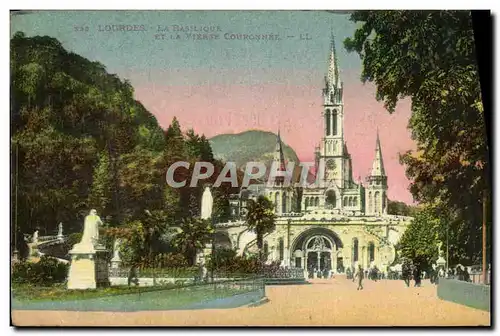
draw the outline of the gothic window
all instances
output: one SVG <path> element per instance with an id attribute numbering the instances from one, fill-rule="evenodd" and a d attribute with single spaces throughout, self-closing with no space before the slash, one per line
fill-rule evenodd
<path id="1" fill-rule="evenodd" d="M 263 248 L 263 257 L 264 261 L 267 261 L 269 252 L 268 244 L 269 243 L 265 242 Z"/>
<path id="2" fill-rule="evenodd" d="M 279 259 L 281 262 L 284 258 L 284 243 L 283 238 L 280 238 L 279 241 L 278 249 L 279 251 Z"/>
<path id="3" fill-rule="evenodd" d="M 358 254 L 359 243 L 357 238 L 354 238 L 353 241 L 353 262 L 357 262 L 358 260 Z"/>
<path id="4" fill-rule="evenodd" d="M 368 207 L 370 210 L 369 209 L 370 213 L 373 209 L 373 201 L 372 192 L 369 192 L 368 197 Z"/>
<path id="5" fill-rule="evenodd" d="M 287 200 L 286 193 L 283 193 L 282 196 L 282 213 L 286 213 L 288 212 L 287 209 Z"/>
<path id="6" fill-rule="evenodd" d="M 346 207 L 348 204 L 348 199 L 346 196 L 344 199 L 343 205 Z"/>
<path id="7" fill-rule="evenodd" d="M 318 207 L 319 205 L 319 199 L 317 196 L 315 199 L 315 206 Z"/>
<path id="8" fill-rule="evenodd" d="M 375 247 L 373 242 L 370 242 L 368 245 L 368 251 L 369 261 L 371 262 L 375 260 Z"/>
<path id="9" fill-rule="evenodd" d="M 334 93 L 331 93 L 330 96 L 330 100 L 333 104 L 334 100 Z"/>
<path id="10" fill-rule="evenodd" d="M 334 191 L 333 190 L 329 190 L 327 193 L 326 198 L 326 203 L 329 204 L 333 205 L 334 208 L 336 205 L 336 196 Z"/>
<path id="11" fill-rule="evenodd" d="M 330 130 L 331 124 L 331 116 L 330 111 L 331 110 L 327 109 L 325 114 L 326 130 L 326 135 L 329 136 L 331 132 L 331 128 Z"/>
<path id="12" fill-rule="evenodd" d="M 333 135 L 337 135 L 337 110 L 333 110 L 332 117 L 333 120 L 332 125 L 332 133 Z"/>
<path id="13" fill-rule="evenodd" d="M 357 206 L 357 199 L 355 196 L 353 199 L 353 206 Z"/>
<path id="14" fill-rule="evenodd" d="M 348 202 L 349 207 L 351 207 L 353 204 L 352 197 L 349 197 Z"/>
<path id="15" fill-rule="evenodd" d="M 386 195 L 384 191 L 382 194 L 382 210 L 384 210 L 386 206 Z"/>
<path id="16" fill-rule="evenodd" d="M 275 193 L 274 197 L 275 211 L 276 212 L 278 212 L 278 193 Z"/>
<path id="17" fill-rule="evenodd" d="M 374 195 L 374 204 L 375 212 L 380 212 L 380 192 L 378 191 L 376 191 Z"/>

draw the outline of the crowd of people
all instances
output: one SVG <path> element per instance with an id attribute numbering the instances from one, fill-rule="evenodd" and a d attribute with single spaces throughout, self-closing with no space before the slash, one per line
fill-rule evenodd
<path id="1" fill-rule="evenodd" d="M 363 280 L 368 279 L 374 281 L 385 279 L 395 280 L 402 279 L 407 287 L 410 287 L 412 281 L 414 281 L 414 287 L 421 287 L 423 279 L 429 279 L 431 284 L 437 284 L 440 278 L 454 278 L 461 281 L 471 281 L 467 268 L 462 268 L 460 265 L 455 268 L 451 268 L 446 272 L 442 266 L 438 267 L 434 265 L 430 268 L 423 269 L 421 263 L 405 259 L 401 265 L 401 272 L 391 271 L 388 267 L 387 273 L 378 269 L 376 265 L 365 269 L 360 264 L 356 267 L 346 267 L 345 272 L 347 279 L 352 279 L 353 282 L 357 281 L 358 286 L 356 290 L 363 290 Z M 327 269 L 319 270 L 314 268 L 309 270 L 309 278 L 320 278 L 327 279 L 332 278 L 334 274 L 332 270 Z"/>

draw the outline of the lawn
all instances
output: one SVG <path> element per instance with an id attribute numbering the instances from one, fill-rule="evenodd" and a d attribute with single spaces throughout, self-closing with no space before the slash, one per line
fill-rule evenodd
<path id="1" fill-rule="evenodd" d="M 141 287 L 116 286 L 104 288 L 91 289 L 83 290 L 67 289 L 65 284 L 59 284 L 51 286 L 38 286 L 27 284 L 13 284 L 11 287 L 12 294 L 15 299 L 21 301 L 43 301 L 52 300 L 59 301 L 74 300 L 89 299 L 93 298 L 117 295 L 130 294 L 142 292 L 155 291 L 179 287 L 181 285 L 169 284 L 161 286 Z"/>
<path id="2" fill-rule="evenodd" d="M 231 281 L 208 284 L 183 286 L 139 287 L 114 287 L 91 290 L 67 290 L 62 285 L 50 287 L 39 287 L 23 285 L 14 286 L 12 290 L 14 301 L 14 309 L 98 311 L 124 311 L 181 309 L 191 307 L 219 299 L 228 298 L 240 294 L 254 292 L 258 289 L 253 279 L 247 281 Z"/>

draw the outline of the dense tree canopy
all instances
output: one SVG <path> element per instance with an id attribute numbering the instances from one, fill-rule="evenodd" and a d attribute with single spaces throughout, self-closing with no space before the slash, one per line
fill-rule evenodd
<path id="1" fill-rule="evenodd" d="M 432 211 L 424 210 L 416 214 L 413 222 L 404 233 L 399 242 L 399 252 L 401 257 L 409 259 L 420 264 L 424 269 L 428 267 L 437 260 L 438 256 L 439 239 L 438 241 L 439 232 L 444 226 L 439 220 L 434 217 Z"/>
<path id="2" fill-rule="evenodd" d="M 17 213 L 17 233 L 31 234 L 38 229 L 43 236 L 56 234 L 58 223 L 63 222 L 65 234 L 82 231 L 84 217 L 90 209 L 95 208 L 108 229 L 115 228 L 111 234 L 129 241 L 128 247 L 134 247 L 129 259 L 134 262 L 161 252 L 158 241 L 169 228 L 182 226 L 181 218 L 191 222 L 198 216 L 203 188 L 203 180 L 194 188 L 189 188 L 189 181 L 195 161 L 213 162 L 218 173 L 224 164 L 214 159 L 208 140 L 191 130 L 183 133 L 176 117 L 166 131 L 159 126 L 155 117 L 136 101 L 131 83 L 106 72 L 105 67 L 64 49 L 60 42 L 53 38 L 45 36 L 27 37 L 19 31 L 11 40 L 11 133 L 12 161 L 11 178 L 14 186 L 16 174 L 18 175 L 18 195 L 16 203 L 15 188 L 12 188 L 12 213 Z M 229 214 L 228 194 L 235 190 L 223 183 L 214 193 L 214 216 L 216 220 L 226 220 Z M 176 161 L 186 161 L 192 163 L 189 170 L 178 169 L 176 173 L 189 180 L 186 188 L 174 189 L 167 185 L 165 178 L 168 166 Z M 206 182 L 214 183 L 216 175 Z M 152 216 L 145 215 L 147 209 Z"/>
<path id="3" fill-rule="evenodd" d="M 393 112 L 399 99 L 410 96 L 412 103 L 412 114 L 409 125 L 418 150 L 408 152 L 400 158 L 405 165 L 407 176 L 413 181 L 410 189 L 417 202 L 431 205 L 438 217 L 446 215 L 451 234 L 456 234 L 458 244 L 467 245 L 464 262 L 476 262 L 481 252 L 481 243 L 482 195 L 490 193 L 488 150 L 480 85 L 476 61 L 474 38 L 470 11 L 355 11 L 350 18 L 359 25 L 352 38 L 346 39 L 345 45 L 348 50 L 357 52 L 362 58 L 363 65 L 362 80 L 375 83 L 377 90 L 376 97 L 384 103 L 389 112 Z"/>
<path id="4" fill-rule="evenodd" d="M 388 200 L 388 208 L 387 210 L 388 214 L 394 215 L 407 216 L 415 216 L 418 211 L 419 211 L 419 207 L 417 206 L 407 205 L 406 203 L 398 201 L 394 201 Z"/>

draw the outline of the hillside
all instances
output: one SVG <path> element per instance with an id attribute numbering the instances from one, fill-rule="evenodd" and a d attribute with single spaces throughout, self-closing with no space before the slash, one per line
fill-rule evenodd
<path id="1" fill-rule="evenodd" d="M 236 162 L 238 168 L 245 169 L 246 163 L 251 161 L 264 162 L 268 168 L 273 159 L 276 143 L 277 135 L 271 132 L 255 130 L 251 130 L 236 134 L 221 134 L 209 139 L 213 152 L 215 157 L 224 161 Z M 298 163 L 299 161 L 295 151 L 289 146 L 283 143 L 283 149 L 286 162 L 292 161 Z"/>

